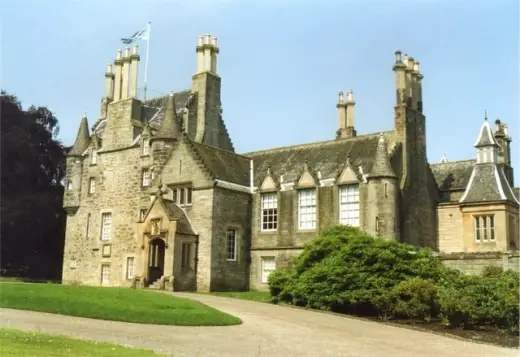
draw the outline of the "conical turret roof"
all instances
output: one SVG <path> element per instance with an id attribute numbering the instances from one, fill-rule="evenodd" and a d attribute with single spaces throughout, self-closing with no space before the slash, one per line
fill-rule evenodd
<path id="1" fill-rule="evenodd" d="M 382 177 L 387 177 L 396 178 L 396 176 L 390 162 L 388 154 L 386 142 L 382 133 L 379 139 L 375 158 L 369 178 Z"/>
<path id="2" fill-rule="evenodd" d="M 87 118 L 85 113 L 82 118 L 76 139 L 71 149 L 67 155 L 78 155 L 76 156 L 82 155 L 85 150 L 86 150 L 90 143 L 89 128 Z"/>
<path id="3" fill-rule="evenodd" d="M 491 129 L 488 122 L 486 117 L 483 125 L 481 126 L 478 138 L 477 139 L 474 146 L 477 148 L 481 147 L 490 146 L 498 147 L 498 145 L 491 131 Z"/>
<path id="4" fill-rule="evenodd" d="M 165 139 L 177 139 L 180 135 L 181 132 L 180 125 L 177 119 L 174 94 L 170 91 L 166 104 L 164 116 L 160 126 L 157 132 L 150 140 Z"/>

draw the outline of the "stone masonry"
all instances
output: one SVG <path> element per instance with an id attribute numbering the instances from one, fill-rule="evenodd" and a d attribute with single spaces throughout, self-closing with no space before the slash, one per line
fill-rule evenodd
<path id="1" fill-rule="evenodd" d="M 340 126 L 330 140 L 237 155 L 222 117 L 221 82 L 217 66 L 219 51 L 217 39 L 207 35 L 199 38 L 197 45 L 197 69 L 190 89 L 143 101 L 137 98 L 137 79 L 138 49 L 118 51 L 114 64 L 110 64 L 105 75 L 105 93 L 102 98 L 100 116 L 90 131 L 86 115 L 82 118 L 76 140 L 68 154 L 64 207 L 68 214 L 63 267 L 63 283 L 70 284 L 146 287 L 180 290 L 214 291 L 266 289 L 268 277 L 273 270 L 287 265 L 324 229 L 339 224 L 357 226 L 375 236 L 430 247 L 439 252 L 444 262 L 465 271 L 477 271 L 484 262 L 509 267 L 518 262 L 519 234 L 519 189 L 513 189 L 513 171 L 510 160 L 510 139 L 506 124 L 497 121 L 494 133 L 486 120 L 479 131 L 476 160 L 429 164 L 426 153 L 426 119 L 422 94 L 422 76 L 418 61 L 397 51 L 393 68 L 396 84 L 393 128 L 375 133 L 358 134 L 355 125 L 353 90 L 339 93 L 337 105 Z"/>

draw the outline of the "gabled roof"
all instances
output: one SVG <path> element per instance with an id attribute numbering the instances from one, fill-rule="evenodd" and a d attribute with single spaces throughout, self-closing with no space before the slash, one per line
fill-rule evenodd
<path id="1" fill-rule="evenodd" d="M 487 119 L 486 119 L 480 129 L 479 135 L 476 142 L 474 146 L 478 148 L 481 147 L 489 146 L 493 146 L 498 147 L 498 145 L 493 135 Z"/>
<path id="2" fill-rule="evenodd" d="M 519 204 L 504 174 L 503 169 L 496 164 L 491 162 L 492 163 L 479 164 L 474 166 L 469 182 L 463 195 L 459 202 L 462 203 L 474 203 L 496 201 L 508 201 L 515 204 Z"/>
<path id="3" fill-rule="evenodd" d="M 146 213 L 144 218 L 146 219 L 155 204 L 160 204 L 163 209 L 169 220 L 173 221 L 177 221 L 177 225 L 176 230 L 177 233 L 193 235 L 198 235 L 192 226 L 191 222 L 183 209 L 179 206 L 173 201 L 162 197 L 162 193 L 157 193 L 155 199 Z"/>
<path id="4" fill-rule="evenodd" d="M 320 172 L 321 179 L 336 178 L 344 168 L 347 158 L 350 154 L 350 162 L 356 167 L 361 166 L 365 174 L 371 172 L 376 155 L 380 134 L 368 134 L 346 139 L 341 139 L 280 148 L 243 154 L 253 159 L 254 165 L 254 186 L 260 186 L 266 174 L 268 166 L 270 167 L 272 175 L 276 177 L 283 175 L 283 182 L 293 182 L 298 179 L 303 172 L 306 160 L 310 170 L 314 172 Z M 391 148 L 395 143 L 394 131 L 384 132 L 385 139 Z"/>
<path id="5" fill-rule="evenodd" d="M 461 161 L 454 161 L 431 164 L 430 165 L 432 171 L 436 182 L 441 191 L 448 190 L 464 190 L 467 186 L 473 170 L 476 160 L 465 160 Z"/>
<path id="6" fill-rule="evenodd" d="M 192 141 L 186 138 L 186 142 L 192 147 L 197 156 L 201 159 L 205 166 L 210 172 L 213 178 L 245 186 L 249 186 L 250 163 L 250 159 L 244 156 L 236 154 L 232 152 L 213 147 L 207 145 Z"/>

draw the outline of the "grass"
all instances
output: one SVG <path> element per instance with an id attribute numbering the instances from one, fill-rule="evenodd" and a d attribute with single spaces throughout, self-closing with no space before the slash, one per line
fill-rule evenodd
<path id="1" fill-rule="evenodd" d="M 213 295 L 240 299 L 260 302 L 264 302 L 269 303 L 271 300 L 270 292 L 266 291 L 247 291 L 245 292 L 212 292 L 211 294 Z"/>
<path id="2" fill-rule="evenodd" d="M 148 324 L 191 326 L 213 326 L 234 325 L 242 323 L 240 319 L 222 312 L 196 301 L 143 290 L 135 290 L 127 288 L 110 288 L 49 284 L 36 284 L 2 283 L 0 287 L 0 307 L 44 312 L 98 319 Z"/>
<path id="3" fill-rule="evenodd" d="M 0 355 L 4 356 L 23 357 L 67 357 L 71 356 L 80 357 L 89 357 L 93 356 L 102 357 L 117 357 L 121 356 L 130 357 L 154 357 L 161 356 L 150 350 L 135 349 L 106 343 L 100 343 L 73 339 L 68 337 L 48 334 L 24 332 L 12 329 L 0 329 Z"/>

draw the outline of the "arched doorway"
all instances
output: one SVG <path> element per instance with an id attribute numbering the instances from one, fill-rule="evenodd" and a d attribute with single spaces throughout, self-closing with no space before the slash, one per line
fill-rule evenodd
<path id="1" fill-rule="evenodd" d="M 148 260 L 148 283 L 152 283 L 156 281 L 162 277 L 164 273 L 165 244 L 163 240 L 159 238 L 151 240 L 149 245 Z"/>

